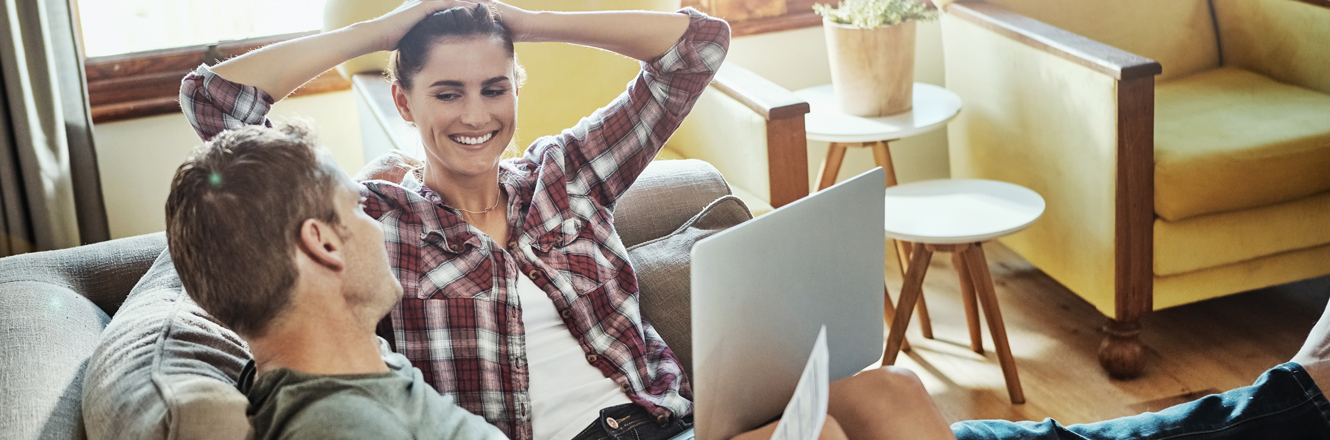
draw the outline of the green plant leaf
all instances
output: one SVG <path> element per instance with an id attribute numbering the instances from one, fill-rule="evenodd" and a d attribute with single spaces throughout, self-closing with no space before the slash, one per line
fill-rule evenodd
<path id="1" fill-rule="evenodd" d="M 867 29 L 896 25 L 908 20 L 925 21 L 937 20 L 939 12 L 935 9 L 930 9 L 922 0 L 842 0 L 836 8 L 823 4 L 815 4 L 812 9 L 818 14 L 827 18 L 834 23 L 842 24 Z"/>

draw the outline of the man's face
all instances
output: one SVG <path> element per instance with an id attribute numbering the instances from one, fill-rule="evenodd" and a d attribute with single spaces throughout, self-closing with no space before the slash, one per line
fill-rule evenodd
<path id="1" fill-rule="evenodd" d="M 386 313 L 402 296 L 402 286 L 391 273 L 380 223 L 366 214 L 363 209 L 364 200 L 359 189 L 364 187 L 343 175 L 343 184 L 338 186 L 335 192 L 337 214 L 341 224 L 338 232 L 344 244 L 345 257 L 347 265 L 344 277 L 344 294 L 354 303 L 363 304 L 376 313 Z"/>

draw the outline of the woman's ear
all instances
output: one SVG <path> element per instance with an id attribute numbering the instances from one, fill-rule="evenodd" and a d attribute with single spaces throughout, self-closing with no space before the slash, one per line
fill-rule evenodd
<path id="1" fill-rule="evenodd" d="M 333 229 L 333 225 L 314 219 L 306 219 L 300 226 L 299 243 L 301 252 L 317 264 L 335 272 L 339 272 L 345 269 L 345 262 L 342 250 L 342 243 L 340 238 Z"/>
<path id="2" fill-rule="evenodd" d="M 400 83 L 395 81 L 392 84 L 393 101 L 401 117 L 408 122 L 414 122 L 410 107 L 406 89 L 403 88 Z"/>

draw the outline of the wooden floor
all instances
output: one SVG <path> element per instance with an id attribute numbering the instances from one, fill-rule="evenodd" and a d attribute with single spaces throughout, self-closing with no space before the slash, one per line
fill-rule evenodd
<path id="1" fill-rule="evenodd" d="M 1101 340 L 1099 328 L 1106 319 L 1091 306 L 1006 248 L 995 242 L 984 246 L 1028 403 L 1011 405 L 986 325 L 984 329 L 985 355 L 971 352 L 958 284 L 949 254 L 936 254 L 929 268 L 924 288 L 936 339 L 926 340 L 919 334 L 917 314 L 907 335 L 914 349 L 899 356 L 897 363 L 918 373 L 948 421 L 975 419 L 1041 420 L 1050 416 L 1065 424 L 1087 422 L 1157 410 L 1213 393 L 1251 384 L 1264 370 L 1288 360 L 1296 351 L 1330 299 L 1330 277 L 1244 293 L 1156 312 L 1143 320 L 1143 339 L 1148 350 L 1144 377 L 1129 381 L 1109 380 L 1097 364 L 1096 351 Z M 895 258 L 888 257 L 887 284 L 894 298 L 900 293 L 901 277 Z"/>

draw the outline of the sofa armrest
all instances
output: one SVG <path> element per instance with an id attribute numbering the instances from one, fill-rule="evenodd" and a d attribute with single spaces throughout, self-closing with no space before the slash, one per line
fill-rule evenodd
<path id="1" fill-rule="evenodd" d="M 1162 66 L 1153 60 L 1121 50 L 1008 10 L 999 6 L 980 2 L 964 2 L 947 5 L 947 14 L 979 26 L 1035 49 L 1048 53 L 1122 80 L 1156 76 L 1162 72 Z"/>
<path id="2" fill-rule="evenodd" d="M 973 177 L 1009 181 L 1034 189 L 1049 202 L 1041 221 L 1025 232 L 1005 238 L 1003 242 L 1108 315 L 1126 321 L 1152 310 L 1153 134 L 1153 77 L 1163 71 L 1157 63 L 986 3 L 958 3 L 950 5 L 943 19 L 947 87 L 963 98 L 966 107 L 948 127 L 953 178 Z"/>
<path id="3" fill-rule="evenodd" d="M 692 159 L 678 160 L 652 161 L 636 181 L 618 200 L 614 209 L 614 225 L 626 248 L 640 243 L 664 236 L 674 231 L 715 200 L 731 193 L 729 186 L 716 168 L 704 161 Z"/>
<path id="4" fill-rule="evenodd" d="M 1330 64 L 1330 12 L 1330 7 L 1298 1 L 1284 0 L 1214 0 L 1213 6 L 1220 39 L 1221 52 L 1225 65 L 1237 66 L 1288 83 L 1330 94 L 1330 76 L 1325 73 Z"/>
<path id="5" fill-rule="evenodd" d="M 165 233 L 154 233 L 65 249 L 25 254 L 4 258 L 0 266 L 0 284 L 30 281 L 69 289 L 82 295 L 102 309 L 108 316 L 113 315 L 128 294 L 162 251 L 166 249 Z"/>
<path id="6" fill-rule="evenodd" d="M 792 92 L 752 72 L 734 64 L 723 64 L 711 86 L 705 91 L 674 135 L 665 147 L 686 157 L 704 160 L 714 165 L 723 173 L 730 184 L 743 189 L 763 199 L 773 207 L 779 207 L 809 194 L 807 145 L 803 118 L 809 110 L 808 104 Z"/>

